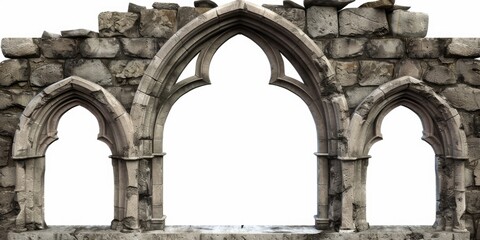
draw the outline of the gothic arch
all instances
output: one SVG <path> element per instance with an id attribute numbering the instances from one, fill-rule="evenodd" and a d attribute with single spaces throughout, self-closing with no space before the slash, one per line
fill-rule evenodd
<path id="1" fill-rule="evenodd" d="M 349 160 L 356 161 L 355 171 L 352 164 L 344 169 L 355 175 L 356 183 L 354 197 L 357 207 L 357 228 L 364 229 L 368 226 L 365 216 L 365 183 L 368 154 L 371 146 L 382 138 L 380 130 L 383 118 L 393 109 L 400 105 L 409 108 L 419 116 L 424 129 L 422 139 L 431 145 L 436 155 L 437 189 L 437 217 L 435 225 L 439 228 L 460 231 L 466 230 L 461 219 L 465 209 L 465 194 L 464 161 L 468 159 L 468 152 L 466 138 L 458 112 L 448 104 L 449 103 L 421 81 L 411 77 L 403 77 L 384 84 L 375 90 L 368 96 L 363 101 L 355 110 L 352 116 L 349 129 L 348 147 L 346 153 Z M 352 186 L 352 183 L 346 184 Z"/>
<path id="2" fill-rule="evenodd" d="M 44 89 L 31 100 L 20 117 L 19 127 L 15 134 L 12 153 L 13 157 L 16 161 L 17 176 L 16 191 L 21 210 L 17 217 L 17 227 L 21 229 L 26 228 L 30 229 L 45 228 L 43 209 L 43 181 L 45 166 L 45 152 L 49 145 L 57 139 L 57 126 L 62 115 L 70 109 L 76 106 L 82 106 L 89 110 L 98 120 L 100 132 L 97 138 L 106 143 L 112 152 L 112 162 L 114 167 L 115 187 L 115 220 L 122 220 L 128 216 L 137 218 L 137 207 L 126 209 L 126 202 L 136 202 L 137 200 L 127 198 L 125 193 L 128 187 L 137 188 L 136 179 L 137 162 L 136 149 L 133 143 L 133 125 L 129 115 L 115 97 L 100 86 L 94 83 L 76 76 L 72 76 L 51 85 Z"/>
<path id="3" fill-rule="evenodd" d="M 348 120 L 345 116 L 348 108 L 340 87 L 334 80 L 334 74 L 328 61 L 317 45 L 298 28 L 280 16 L 266 9 L 241 0 L 237 0 L 226 5 L 213 9 L 189 23 L 172 36 L 156 55 L 144 75 L 135 96 L 131 112 L 132 118 L 138 134 L 135 138 L 140 152 L 151 164 L 152 172 L 157 172 L 161 174 L 152 174 L 152 214 L 150 223 L 153 229 L 162 229 L 164 225 L 162 190 L 163 186 L 162 174 L 163 154 L 163 127 L 169 112 L 175 101 L 188 92 L 196 88 L 210 83 L 208 70 L 213 56 L 219 47 L 230 38 L 238 34 L 245 35 L 258 45 L 265 53 L 271 65 L 271 73 L 270 84 L 283 87 L 297 95 L 307 104 L 313 116 L 317 131 L 318 150 L 316 154 L 319 167 L 318 208 L 316 223 L 317 228 L 325 228 L 329 226 L 328 213 L 328 184 L 329 180 L 328 169 L 328 161 L 337 157 L 337 149 L 342 149 L 343 142 L 338 140 L 348 124 Z M 304 83 L 289 77 L 285 76 L 282 54 L 295 66 Z M 198 54 L 195 75 L 182 81 L 178 78 L 185 67 Z"/>

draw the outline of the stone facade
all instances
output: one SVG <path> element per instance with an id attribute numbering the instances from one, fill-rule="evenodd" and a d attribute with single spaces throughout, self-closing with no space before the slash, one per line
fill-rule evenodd
<path id="1" fill-rule="evenodd" d="M 234 34 L 244 34 L 262 47 L 270 59 L 281 59 L 281 53 L 297 66 L 301 76 L 311 76 L 302 81 L 284 78 L 282 61 L 270 61 L 273 75 L 271 84 L 282 86 L 299 96 L 306 102 L 315 119 L 319 144 L 317 153 L 318 175 L 318 210 L 311 224 L 321 231 L 295 235 L 262 235 L 262 239 L 377 239 L 383 236 L 393 239 L 468 239 L 467 229 L 473 238 L 477 236 L 480 192 L 479 188 L 480 128 L 480 78 L 478 71 L 480 52 L 480 39 L 424 39 L 428 28 L 428 16 L 422 13 L 378 8 L 343 8 L 352 1 L 305 1 L 306 8 L 285 1 L 285 5 L 262 7 L 238 0 L 220 7 L 210 1 L 198 1 L 194 7 L 181 7 L 175 4 L 154 3 L 152 9 L 131 4 L 128 12 L 104 12 L 99 14 L 99 33 L 86 30 L 65 31 L 60 35 L 46 33 L 40 38 L 7 38 L 2 40 L 2 53 L 9 59 L 0 63 L 0 223 L 0 238 L 4 239 L 11 230 L 10 239 L 28 239 L 37 231 L 39 235 L 51 233 L 38 231 L 46 227 L 43 214 L 43 177 L 46 147 L 56 138 L 56 124 L 62 114 L 73 106 L 80 105 L 88 109 L 99 119 L 101 131 L 99 138 L 107 142 L 111 150 L 115 175 L 115 218 L 112 222 L 112 229 L 130 232 L 164 229 L 166 224 L 163 212 L 163 124 L 174 102 L 189 91 L 209 83 L 208 71 L 214 52 Z M 365 183 L 369 149 L 379 136 L 378 126 L 388 111 L 400 105 L 408 107 L 418 114 L 424 126 L 424 138 L 435 150 L 437 167 L 437 218 L 434 228 L 412 230 L 370 229 L 365 217 Z M 203 68 L 197 70 L 196 77 L 177 83 L 180 71 L 199 51 L 202 57 L 197 60 Z M 236 235 L 214 234 L 207 239 L 236 239 Z M 95 232 L 86 234 L 116 236 L 117 232 Z M 137 238 L 139 233 L 130 233 L 124 237 Z M 192 239 L 205 237 L 191 235 Z"/>

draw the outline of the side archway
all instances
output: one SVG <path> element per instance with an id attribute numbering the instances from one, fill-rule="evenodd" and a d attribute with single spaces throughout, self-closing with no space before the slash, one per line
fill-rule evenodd
<path id="1" fill-rule="evenodd" d="M 355 212 L 356 219 L 351 219 L 352 225 L 354 221 L 358 230 L 363 230 L 368 228 L 365 211 L 366 206 L 365 195 L 366 174 L 369 150 L 374 143 L 382 139 L 380 129 L 383 118 L 393 109 L 399 106 L 407 107 L 417 114 L 422 122 L 423 130 L 423 135 L 422 139 L 431 145 L 436 155 L 437 195 L 437 214 L 435 228 L 458 231 L 465 231 L 464 223 L 461 219 L 465 210 L 465 162 L 468 158 L 468 152 L 466 139 L 458 112 L 448 104 L 449 103 L 421 81 L 411 77 L 402 77 L 382 85 L 371 93 L 354 111 L 350 122 L 347 153 L 344 170 L 354 176 L 355 182 L 343 183 L 353 188 L 351 200 L 345 203 L 356 205 Z"/>
<path id="2" fill-rule="evenodd" d="M 171 108 L 177 99 L 193 89 L 209 84 L 209 65 L 216 51 L 226 41 L 237 34 L 241 34 L 251 39 L 264 51 L 270 63 L 271 69 L 270 84 L 285 88 L 300 97 L 308 105 L 314 120 L 317 132 L 318 195 L 317 199 L 318 207 L 315 224 L 318 228 L 327 229 L 330 224 L 329 215 L 333 214 L 329 209 L 329 162 L 337 159 L 339 149 L 343 149 L 344 141 L 340 141 L 348 123 L 346 115 L 348 108 L 340 86 L 335 81 L 333 71 L 327 59 L 318 47 L 304 32 L 282 17 L 264 8 L 241 0 L 238 0 L 214 9 L 197 18 L 173 35 L 156 55 L 144 75 L 135 96 L 131 112 L 132 117 L 137 133 L 135 140 L 140 153 L 151 168 L 151 193 L 152 207 L 151 216 L 141 216 L 152 229 L 163 229 L 165 222 L 163 211 L 163 132 L 166 119 Z M 302 82 L 285 75 L 282 54 L 290 61 L 302 78 Z M 198 54 L 195 75 L 184 80 L 178 79 L 186 65 Z"/>
<path id="3" fill-rule="evenodd" d="M 133 142 L 133 125 L 129 115 L 115 97 L 100 86 L 94 83 L 76 76 L 72 76 L 49 86 L 36 95 L 27 106 L 20 117 L 19 127 L 15 134 L 12 153 L 13 157 L 16 162 L 16 188 L 17 200 L 20 206 L 20 212 L 17 217 L 16 224 L 18 229 L 43 229 L 46 225 L 44 219 L 43 203 L 44 189 L 43 182 L 45 167 L 45 153 L 49 145 L 57 139 L 57 126 L 62 115 L 75 106 L 82 106 L 91 112 L 96 118 L 99 124 L 99 131 L 98 139 L 106 143 L 112 152 L 112 163 L 114 168 L 115 198 L 113 227 L 118 228 L 118 221 L 123 221 L 126 228 L 137 228 L 137 210 L 138 194 L 133 194 L 137 187 L 136 171 L 138 170 L 137 152 Z"/>

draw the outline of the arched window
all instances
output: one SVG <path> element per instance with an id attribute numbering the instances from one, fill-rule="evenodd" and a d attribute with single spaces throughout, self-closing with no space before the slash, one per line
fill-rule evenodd
<path id="1" fill-rule="evenodd" d="M 315 124 L 307 107 L 301 99 L 284 89 L 267 84 L 271 74 L 269 62 L 262 50 L 252 41 L 243 35 L 237 35 L 223 44 L 215 54 L 210 67 L 211 85 L 197 89 L 187 94 L 177 101 L 170 112 L 165 125 L 165 150 L 168 154 L 164 161 L 165 211 L 169 218 L 169 223 L 175 225 L 208 224 L 255 225 L 310 225 L 316 204 L 316 158 L 312 153 L 316 151 Z"/>
<path id="2" fill-rule="evenodd" d="M 372 156 L 369 160 L 367 175 L 367 221 L 372 225 L 433 225 L 436 219 L 436 204 L 435 155 L 430 145 L 421 139 L 423 128 L 420 120 L 416 114 L 408 108 L 401 106 L 392 110 L 386 115 L 381 124 L 381 129 L 383 140 L 374 144 L 368 154 Z"/>
<path id="3" fill-rule="evenodd" d="M 75 107 L 64 114 L 59 122 L 58 131 L 59 140 L 50 145 L 46 154 L 45 191 L 45 220 L 48 225 L 110 225 L 113 218 L 114 186 L 112 165 L 109 157 L 111 153 L 109 147 L 96 139 L 99 132 L 97 119 L 86 109 L 82 107 Z"/>

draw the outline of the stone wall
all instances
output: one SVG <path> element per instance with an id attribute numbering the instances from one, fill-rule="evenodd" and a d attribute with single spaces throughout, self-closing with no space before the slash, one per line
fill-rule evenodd
<path id="1" fill-rule="evenodd" d="M 305 1 L 308 8 L 286 1 L 283 6 L 263 5 L 268 9 L 287 19 L 307 34 L 326 55 L 335 73 L 335 80 L 341 87 L 351 113 L 373 91 L 383 84 L 404 76 L 410 76 L 420 80 L 437 94 L 444 97 L 450 105 L 458 111 L 467 140 L 469 153 L 465 176 L 467 208 L 463 218 L 472 237 L 476 236 L 480 214 L 480 170 L 478 164 L 480 154 L 480 62 L 474 59 L 480 57 L 480 39 L 425 38 L 428 28 L 428 16 L 422 13 L 411 12 L 392 6 L 372 8 L 342 8 L 350 1 L 329 1 L 325 4 L 319 4 L 314 1 Z M 0 175 L 0 239 L 4 239 L 8 231 L 15 229 L 15 219 L 20 209 L 15 197 L 16 164 L 12 157 L 12 143 L 21 114 L 32 98 L 46 87 L 70 76 L 78 76 L 98 84 L 107 90 L 130 112 L 137 88 L 150 62 L 170 37 L 189 22 L 217 5 L 209 1 L 198 1 L 195 7 L 181 7 L 173 3 L 154 3 L 152 9 L 130 4 L 127 12 L 104 12 L 99 14 L 99 33 L 83 29 L 64 31 L 59 35 L 46 32 L 39 38 L 4 38 L 0 46 L 5 57 L 11 58 L 0 63 Z M 140 172 L 138 181 L 142 192 L 142 182 L 148 182 L 149 173 Z M 142 208 L 142 201 L 139 212 L 148 211 Z M 149 167 L 140 167 L 141 172 Z"/>

